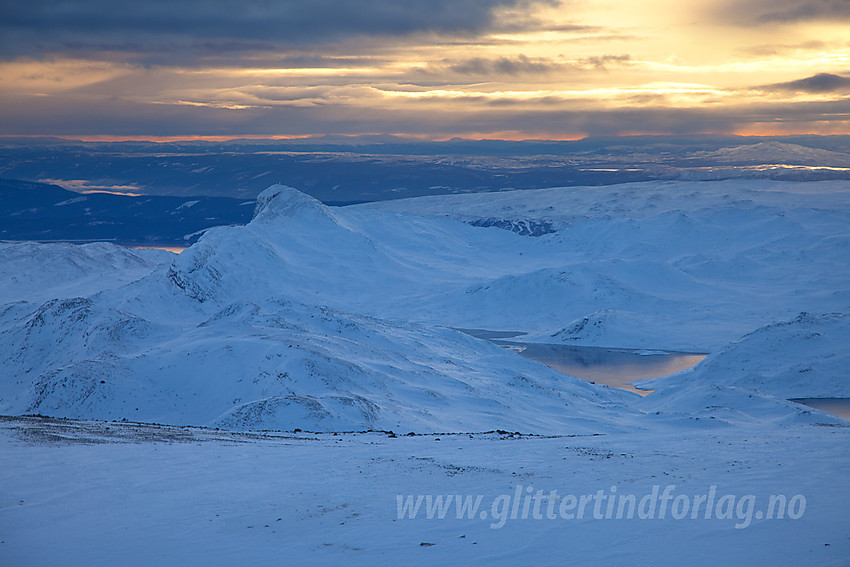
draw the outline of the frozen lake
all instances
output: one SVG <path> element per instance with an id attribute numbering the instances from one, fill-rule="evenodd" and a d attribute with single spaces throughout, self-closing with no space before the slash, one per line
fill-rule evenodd
<path id="1" fill-rule="evenodd" d="M 463 332 L 479 338 L 490 340 L 499 345 L 514 350 L 525 357 L 542 363 L 556 370 L 593 382 L 645 395 L 649 394 L 652 390 L 640 390 L 628 383 L 640 379 L 662 377 L 694 366 L 705 358 L 707 354 L 657 350 L 596 347 L 555 344 L 525 343 L 505 340 L 521 336 L 525 333 L 514 331 L 498 331 L 471 329 L 458 329 Z"/>
<path id="2" fill-rule="evenodd" d="M 705 358 L 707 354 L 672 351 L 581 346 L 541 343 L 526 343 L 507 340 L 520 337 L 526 333 L 515 331 L 499 331 L 475 329 L 457 329 L 467 334 L 491 341 L 505 348 L 511 349 L 525 357 L 542 363 L 552 368 L 579 378 L 636 393 L 645 396 L 654 391 L 635 388 L 630 382 L 640 379 L 666 376 L 695 366 Z M 845 419 L 850 419 L 850 398 L 797 398 L 790 401 L 824 411 Z"/>
<path id="3" fill-rule="evenodd" d="M 180 254 L 186 247 L 175 246 L 164 244 L 128 244 L 125 246 L 135 249 L 156 249 L 168 251 L 176 254 Z"/>
<path id="4" fill-rule="evenodd" d="M 828 412 L 839 417 L 846 419 L 850 419 L 850 398 L 798 398 L 789 400 L 797 403 Z"/>
<path id="5" fill-rule="evenodd" d="M 652 390 L 640 390 L 628 383 L 638 379 L 662 377 L 694 366 L 705 358 L 706 354 L 654 350 L 575 346 L 554 344 L 520 343 L 496 340 L 497 344 L 516 349 L 524 357 L 535 360 L 562 372 L 590 381 L 633 392 L 643 395 L 649 394 Z"/>

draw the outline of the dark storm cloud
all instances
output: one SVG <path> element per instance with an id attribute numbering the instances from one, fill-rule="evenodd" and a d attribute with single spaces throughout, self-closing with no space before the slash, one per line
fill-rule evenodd
<path id="1" fill-rule="evenodd" d="M 526 0 L 243 0 L 148 0 L 131 2 L 120 0 L 0 0 L 0 55 L 7 57 L 26 55 L 38 57 L 58 53 L 91 54 L 103 52 L 162 55 L 174 50 L 196 53 L 200 56 L 225 54 L 231 52 L 256 52 L 333 43 L 361 37 L 399 37 L 422 33 L 473 35 L 492 29 L 497 23 L 496 10 L 500 8 L 523 7 L 533 2 Z"/>
<path id="2" fill-rule="evenodd" d="M 721 17 L 731 23 L 737 23 L 743 25 L 750 25 L 756 23 L 790 23 L 802 21 L 821 20 L 850 20 L 850 2 L 846 0 L 733 0 L 720 4 L 718 12 Z"/>
<path id="3" fill-rule="evenodd" d="M 769 85 L 760 88 L 764 90 L 805 92 L 816 93 L 841 92 L 850 91 L 850 77 L 847 77 L 829 73 L 818 73 L 818 74 L 802 79 L 794 81 Z"/>

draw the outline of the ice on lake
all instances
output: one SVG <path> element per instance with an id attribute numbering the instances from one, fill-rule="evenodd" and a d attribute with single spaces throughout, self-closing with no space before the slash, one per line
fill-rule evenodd
<path id="1" fill-rule="evenodd" d="M 641 379 L 663 377 L 693 367 L 704 359 L 708 354 L 648 349 L 615 348 L 537 343 L 527 343 L 504 340 L 521 336 L 525 333 L 517 331 L 499 331 L 476 329 L 458 329 L 475 337 L 490 340 L 525 357 L 542 363 L 556 370 L 582 379 L 633 392 L 645 396 L 653 391 L 636 388 L 629 383 Z"/>

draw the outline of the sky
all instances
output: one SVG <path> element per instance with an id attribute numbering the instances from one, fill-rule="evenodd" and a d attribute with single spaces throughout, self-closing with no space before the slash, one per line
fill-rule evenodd
<path id="1" fill-rule="evenodd" d="M 0 0 L 0 136 L 56 135 L 88 139 L 280 137 L 387 134 L 419 138 L 574 139 L 597 135 L 668 134 L 850 134 L 850 0 L 373 0 L 144 0 Z"/>

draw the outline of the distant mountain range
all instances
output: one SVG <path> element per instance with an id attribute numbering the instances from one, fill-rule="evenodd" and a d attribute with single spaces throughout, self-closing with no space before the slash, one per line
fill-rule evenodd
<path id="1" fill-rule="evenodd" d="M 451 140 L 444 142 L 422 142 L 390 137 L 328 138 L 297 141 L 241 140 L 226 142 L 135 142 L 89 143 L 50 138 L 0 140 L 0 240 L 108 240 L 117 242 L 185 245 L 194 241 L 200 232 L 213 226 L 248 223 L 256 196 L 276 181 L 295 186 L 327 205 L 344 205 L 412 197 L 577 186 L 600 186 L 643 181 L 700 181 L 734 179 L 769 179 L 795 181 L 850 180 L 850 136 L 803 136 L 774 138 L 637 136 L 566 141 Z M 550 227 L 528 225 L 521 229 L 533 234 L 546 234 Z M 499 226 L 501 219 L 476 219 L 484 226 Z"/>
<path id="2" fill-rule="evenodd" d="M 74 191 L 107 190 L 151 195 L 212 196 L 252 199 L 272 183 L 293 185 L 325 203 L 342 204 L 420 196 L 568 186 L 594 186 L 636 181 L 747 178 L 757 177 L 789 180 L 850 179 L 850 172 L 837 170 L 809 170 L 807 166 L 850 167 L 850 136 L 803 136 L 774 138 L 637 136 L 564 141 L 451 140 L 443 142 L 425 142 L 383 137 L 331 138 L 304 140 L 239 140 L 227 142 L 134 142 L 90 143 L 52 139 L 0 139 L 0 177 L 55 184 Z"/>

